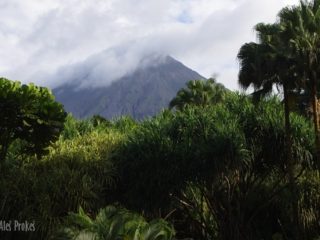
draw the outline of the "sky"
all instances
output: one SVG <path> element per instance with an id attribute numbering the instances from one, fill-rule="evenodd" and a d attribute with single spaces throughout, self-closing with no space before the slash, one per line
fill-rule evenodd
<path id="1" fill-rule="evenodd" d="M 217 76 L 217 80 L 233 91 L 238 89 L 237 77 L 239 69 L 239 64 L 236 58 L 238 51 L 244 43 L 257 40 L 253 27 L 260 22 L 271 23 L 275 21 L 278 12 L 284 7 L 298 3 L 298 0 L 123 0 L 0 0 L 0 76 L 26 83 L 30 82 L 53 88 L 69 80 L 78 78 L 82 76 L 79 72 L 94 68 L 95 84 L 99 86 L 109 83 L 134 70 L 138 65 L 141 59 L 152 53 L 159 53 L 173 57 L 205 77 Z M 108 76 L 106 80 L 101 80 L 100 75 Z"/>

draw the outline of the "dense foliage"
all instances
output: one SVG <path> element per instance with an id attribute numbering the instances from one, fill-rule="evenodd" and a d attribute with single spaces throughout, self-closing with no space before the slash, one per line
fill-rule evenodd
<path id="1" fill-rule="evenodd" d="M 299 215 L 299 200 L 295 197 L 296 181 L 295 183 L 294 157 L 291 150 L 296 148 L 292 143 L 291 124 L 289 114 L 290 111 L 299 110 L 307 115 L 312 114 L 315 134 L 316 158 L 320 161 L 320 144 L 318 92 L 317 90 L 319 83 L 319 64 L 320 24 L 320 0 L 314 0 L 312 1 L 300 1 L 300 5 L 285 8 L 281 10 L 275 23 L 269 24 L 260 23 L 254 28 L 257 32 L 257 43 L 253 42 L 244 44 L 239 51 L 238 58 L 240 62 L 239 82 L 242 87 L 246 89 L 251 85 L 254 89 L 253 97 L 259 97 L 272 93 L 274 85 L 282 88 L 283 98 L 285 113 L 286 156 L 288 165 L 288 170 L 292 199 L 292 218 L 294 239 L 301 239 L 303 233 L 300 228 L 301 225 Z"/>
<path id="2" fill-rule="evenodd" d="M 124 239 L 131 240 L 172 240 L 175 233 L 173 227 L 167 222 L 161 219 L 155 220 L 148 223 L 143 217 L 138 214 L 133 213 L 125 209 L 112 206 L 108 206 L 105 208 L 100 210 L 95 219 L 91 219 L 90 216 L 86 215 L 82 208 L 80 208 L 77 214 L 72 213 L 67 219 L 70 223 L 70 227 L 64 229 L 56 235 L 56 239 L 75 239 L 82 238 L 86 239 L 109 240 L 120 240 Z"/>
<path id="3" fill-rule="evenodd" d="M 293 239 L 310 240 L 320 239 L 320 204 L 319 129 L 316 111 L 319 37 L 320 1 L 315 0 L 310 3 L 302 1 L 298 7 L 284 9 L 279 16 L 279 21 L 273 24 L 259 24 L 256 28 L 259 38 L 258 43 L 249 43 L 240 48 L 239 56 L 241 68 L 239 78 L 243 87 L 253 86 L 256 90 L 252 97 L 226 90 L 212 80 L 200 80 L 190 81 L 185 89 L 181 89 L 171 103 L 172 110 L 165 110 L 154 117 L 138 122 L 129 117 L 107 120 L 100 116 L 94 116 L 90 119 L 78 120 L 66 114 L 47 89 L 15 82 L 0 78 L 0 197 L 0 215 L 3 220 L 35 223 L 34 231 L 0 231 L 0 239 L 115 239 L 158 240 L 190 238 L 200 240 L 254 240 L 258 239 L 289 240 Z M 289 105 L 290 95 L 308 94 L 313 103 L 313 123 L 304 115 L 300 115 Z M 271 93 L 274 85 L 283 86 L 283 102 L 276 96 L 260 97 Z"/>
<path id="4" fill-rule="evenodd" d="M 47 88 L 38 87 L 32 84 L 22 86 L 20 82 L 14 82 L 0 77 L 0 160 L 0 164 L 3 164 L 9 149 L 14 141 L 19 141 L 20 152 L 21 151 L 28 153 L 35 153 L 39 155 L 43 154 L 46 148 L 50 143 L 58 138 L 63 127 L 63 123 L 66 115 L 61 104 L 55 101 L 53 96 Z"/>
<path id="5" fill-rule="evenodd" d="M 315 144 L 317 147 L 317 158 L 320 159 L 320 134 L 318 97 L 319 77 L 320 71 L 319 64 L 320 50 L 319 52 L 320 40 L 320 0 L 313 0 L 311 1 L 300 1 L 300 5 L 285 8 L 280 11 L 276 22 L 271 24 L 260 23 L 256 27 L 258 42 L 253 42 L 244 44 L 239 51 L 238 58 L 240 62 L 239 82 L 242 87 L 246 89 L 251 86 L 255 89 L 254 96 L 259 96 L 271 93 L 274 85 L 282 86 L 286 112 L 289 112 L 290 98 L 293 103 L 294 107 L 306 112 L 312 112 L 315 134 Z M 289 135 L 289 122 L 287 119 L 287 135 Z M 290 142 L 288 146 L 290 149 Z"/>
<path id="6" fill-rule="evenodd" d="M 31 234 L 30 239 L 40 238 L 45 239 L 51 234 L 67 214 L 71 211 L 76 211 L 80 205 L 87 211 L 92 212 L 104 206 L 108 203 L 108 191 L 114 187 L 116 174 L 114 165 L 110 159 L 112 154 L 122 137 L 121 134 L 113 132 L 107 133 L 100 133 L 94 131 L 75 137 L 71 140 L 60 140 L 50 147 L 48 155 L 39 160 L 32 158 L 27 159 L 17 167 L 7 171 L 1 180 L 0 185 L 2 190 L 0 195 L 1 203 L 0 215 L 6 219 L 16 219 L 20 221 L 30 220 L 35 221 L 37 232 Z"/>
<path id="7" fill-rule="evenodd" d="M 39 159 L 32 156 L 20 156 L 18 150 L 8 154 L 16 159 L 0 180 L 1 190 L 0 214 L 5 219 L 13 219 L 35 221 L 37 231 L 28 233 L 14 232 L 1 232 L 1 239 L 47 239 L 56 235 L 60 228 L 68 229 L 75 234 L 95 225 L 102 214 L 99 210 L 110 204 L 119 204 L 144 215 L 148 219 L 165 218 L 175 226 L 177 238 L 192 237 L 196 239 L 272 239 L 280 236 L 284 239 L 291 237 L 291 204 L 292 194 L 289 190 L 285 147 L 284 114 L 280 101 L 274 98 L 255 104 L 246 96 L 230 92 L 223 102 L 213 106 L 201 107 L 186 107 L 181 111 L 172 112 L 167 110 L 155 117 L 139 123 L 126 117 L 109 121 L 97 116 L 91 119 L 79 121 L 68 115 L 65 127 L 58 141 L 50 146 L 48 154 Z M 291 113 L 293 141 L 294 146 L 292 154 L 295 160 L 295 179 L 296 183 L 295 197 L 299 200 L 301 229 L 307 240 L 316 237 L 319 231 L 319 173 L 316 169 L 312 158 L 314 134 L 310 122 L 302 117 Z M 76 225 L 66 219 L 70 212 L 76 212 L 80 206 L 84 210 L 77 216 L 86 220 L 90 216 L 92 226 Z M 113 221 L 107 217 L 105 221 Z"/>
<path id="8" fill-rule="evenodd" d="M 169 106 L 171 108 L 181 109 L 180 110 L 189 105 L 202 106 L 206 106 L 222 102 L 226 94 L 227 90 L 222 84 L 216 82 L 216 79 L 211 78 L 207 80 L 192 80 L 186 83 L 186 88 L 180 89 L 177 93 L 176 97 L 175 97 L 170 101 Z"/>
<path id="9" fill-rule="evenodd" d="M 292 197 L 288 189 L 288 177 L 285 146 L 284 115 L 280 102 L 274 98 L 255 105 L 247 97 L 235 94 L 230 94 L 223 104 L 205 108 L 188 107 L 181 111 L 173 113 L 165 111 L 155 118 L 144 122 L 128 138 L 121 153 L 123 172 L 121 190 L 123 194 L 122 202 L 131 208 L 142 211 L 148 211 L 153 216 L 158 215 L 165 216 L 176 207 L 175 202 L 181 211 L 176 215 L 183 214 L 188 223 L 183 223 L 184 231 L 190 231 L 189 235 L 196 232 L 196 239 L 232 239 L 256 239 L 262 236 L 269 240 L 278 232 L 285 231 L 290 237 L 290 206 L 286 206 L 283 218 L 278 214 L 282 212 L 281 206 L 276 203 L 277 199 L 283 197 L 289 201 Z M 293 113 L 291 116 L 294 147 L 292 153 L 295 160 L 295 177 L 297 182 L 302 173 L 310 166 L 314 164 L 312 158 L 314 136 L 309 122 Z M 203 212 L 197 208 L 198 203 L 209 212 L 207 217 L 202 216 Z M 184 227 L 188 224 L 193 225 L 189 230 Z M 278 221 L 282 221 L 281 230 Z"/>

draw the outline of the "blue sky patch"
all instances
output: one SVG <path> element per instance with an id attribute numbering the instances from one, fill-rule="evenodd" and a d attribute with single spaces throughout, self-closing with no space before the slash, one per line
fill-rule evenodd
<path id="1" fill-rule="evenodd" d="M 189 24 L 193 23 L 193 20 L 189 13 L 185 10 L 183 11 L 182 11 L 180 15 L 177 17 L 177 21 L 185 24 Z"/>

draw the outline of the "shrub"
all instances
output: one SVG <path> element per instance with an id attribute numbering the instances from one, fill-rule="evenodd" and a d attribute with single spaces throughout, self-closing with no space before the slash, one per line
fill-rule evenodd
<path id="1" fill-rule="evenodd" d="M 5 219 L 13 219 L 35 221 L 36 225 L 36 232 L 26 235 L 32 239 L 47 239 L 48 235 L 52 234 L 62 221 L 63 217 L 67 215 L 69 211 L 76 211 L 81 204 L 87 212 L 94 212 L 109 202 L 107 194 L 110 189 L 114 187 L 115 179 L 117 177 L 115 166 L 111 159 L 114 151 L 122 140 L 122 135 L 116 132 L 104 133 L 99 133 L 94 131 L 68 140 L 60 140 L 50 147 L 48 155 L 39 160 L 32 158 L 27 159 L 20 167 L 6 173 L 0 182 L 1 190 L 1 204 L 0 215 Z M 15 239 L 20 235 L 14 235 Z"/>
<path id="2" fill-rule="evenodd" d="M 255 106 L 247 97 L 235 94 L 230 94 L 225 103 L 204 108 L 194 107 L 185 107 L 182 111 L 172 112 L 166 111 L 154 118 L 143 122 L 130 134 L 119 151 L 122 200 L 123 204 L 136 210 L 144 211 L 152 216 L 164 216 L 173 209 L 172 200 L 177 199 L 187 203 L 191 207 L 205 200 L 210 212 L 212 221 L 220 239 L 234 239 L 241 238 L 241 234 L 246 234 L 249 240 L 264 236 L 272 237 L 273 233 L 281 230 L 277 219 L 278 215 L 276 211 L 280 205 L 274 207 L 277 197 L 288 188 L 288 174 L 285 147 L 284 116 L 280 102 L 275 97 L 262 102 Z M 314 136 L 310 122 L 292 113 L 293 154 L 295 159 L 295 176 L 298 177 L 300 172 L 312 163 L 313 140 Z M 203 200 L 196 199 L 186 199 L 183 189 L 190 183 L 196 186 Z M 204 221 L 195 218 L 194 222 L 199 228 L 197 232 L 202 234 Z M 209 239 L 206 234 L 195 238 Z M 202 209 L 194 209 L 190 211 L 202 212 Z M 186 222 L 183 231 L 192 231 L 186 227 Z M 292 210 L 288 209 L 287 217 Z M 180 210 L 185 211 L 185 205 Z M 267 212 L 276 214 L 273 216 Z"/>
<path id="3" fill-rule="evenodd" d="M 99 211 L 95 219 L 93 219 L 80 208 L 78 214 L 71 213 L 68 218 L 68 225 L 71 226 L 66 228 L 53 239 L 81 239 L 81 237 L 99 240 L 120 240 L 124 239 L 131 240 L 172 240 L 175 233 L 173 228 L 169 223 L 162 219 L 155 220 L 148 222 L 141 216 L 131 212 L 123 208 L 111 206 L 107 206 Z"/>

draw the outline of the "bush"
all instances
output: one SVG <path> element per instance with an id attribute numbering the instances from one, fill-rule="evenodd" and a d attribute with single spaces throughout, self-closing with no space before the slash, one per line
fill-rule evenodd
<path id="1" fill-rule="evenodd" d="M 117 176 L 115 166 L 111 159 L 114 151 L 122 140 L 122 135 L 116 132 L 104 133 L 99 133 L 94 131 L 68 140 L 60 140 L 50 147 L 48 155 L 39 160 L 32 158 L 25 160 L 21 167 L 6 173 L 0 182 L 1 190 L 1 204 L 0 215 L 5 219 L 17 219 L 21 221 L 35 221 L 36 225 L 36 232 L 26 235 L 31 239 L 45 239 L 55 231 L 59 226 L 65 216 L 71 211 L 76 211 L 81 204 L 87 212 L 94 212 L 109 202 L 107 193 L 113 188 Z M 20 235 L 14 235 L 12 239 L 16 239 Z M 23 234 L 21 238 L 27 238 Z"/>
<path id="2" fill-rule="evenodd" d="M 250 240 L 268 235 L 271 239 L 273 234 L 281 230 L 277 221 L 278 215 L 273 207 L 278 196 L 288 188 L 288 180 L 287 162 L 285 151 L 284 115 L 280 102 L 275 98 L 263 101 L 256 106 L 246 96 L 231 94 L 224 104 L 203 108 L 193 107 L 187 107 L 174 113 L 166 111 L 154 118 L 141 123 L 128 137 L 121 149 L 118 156 L 121 164 L 121 182 L 122 202 L 130 208 L 141 211 L 145 211 L 152 216 L 164 216 L 173 209 L 172 200 L 176 199 L 188 202 L 189 206 L 200 205 L 185 198 L 182 191 L 189 183 L 197 185 L 203 199 L 196 202 L 205 201 L 212 215 L 209 219 L 217 230 L 219 239 L 238 239 L 240 233 L 246 234 Z M 296 176 L 306 167 L 312 163 L 313 140 L 314 136 L 310 122 L 292 113 L 293 154 L 295 161 Z M 199 227 L 198 233 L 203 234 L 203 220 L 194 219 L 195 225 Z M 198 239 L 208 239 L 207 234 L 194 237 Z M 190 231 L 185 226 L 190 225 L 190 217 L 189 222 L 184 224 L 183 231 Z M 186 211 L 185 205 L 180 210 Z M 272 212 L 274 216 L 267 213 Z"/>
<path id="3" fill-rule="evenodd" d="M 169 223 L 162 219 L 159 219 L 148 222 L 141 216 L 131 212 L 123 208 L 111 206 L 107 206 L 99 211 L 99 212 L 94 220 L 90 216 L 86 215 L 82 208 L 80 208 L 78 214 L 71 213 L 68 218 L 68 227 L 62 230 L 54 239 L 78 239 L 85 238 L 101 240 L 115 240 L 119 239 L 136 240 L 172 240 L 175 233 L 173 228 Z"/>

